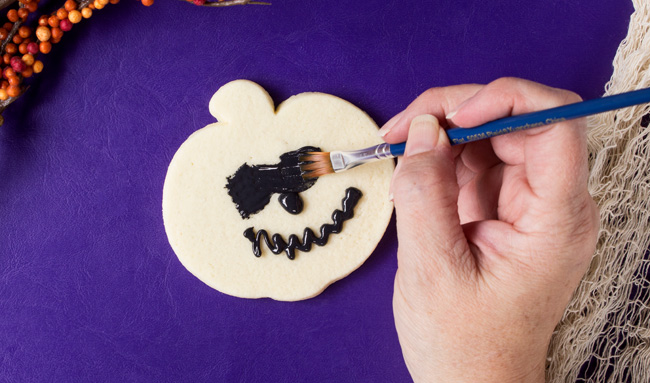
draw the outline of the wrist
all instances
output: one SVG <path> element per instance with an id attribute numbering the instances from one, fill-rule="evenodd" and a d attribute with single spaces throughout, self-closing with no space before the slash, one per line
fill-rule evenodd
<path id="1" fill-rule="evenodd" d="M 433 382 L 512 383 L 541 383 L 545 381 L 545 372 L 548 343 L 536 336 L 511 336 L 519 332 L 513 329 L 511 335 L 500 332 L 501 336 L 484 334 L 468 337 L 460 332 L 446 333 L 438 331 L 437 340 L 428 339 L 431 342 L 411 342 L 408 347 L 402 347 L 407 366 L 415 382 Z"/>
<path id="2" fill-rule="evenodd" d="M 428 376 L 422 376 L 412 375 L 415 383 L 422 382 L 450 382 L 493 383 L 541 383 L 545 382 L 545 357 L 538 362 L 531 364 L 527 362 L 521 365 L 522 361 L 515 361 L 510 358 L 502 358 L 496 361 L 484 361 L 479 364 L 466 361 L 459 363 L 448 364 L 441 368 L 436 369 L 436 371 L 431 370 L 432 374 Z"/>

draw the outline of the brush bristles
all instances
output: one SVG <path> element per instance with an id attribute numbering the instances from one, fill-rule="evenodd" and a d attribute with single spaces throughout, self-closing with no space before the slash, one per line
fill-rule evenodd
<path id="1" fill-rule="evenodd" d="M 309 152 L 300 157 L 301 164 L 300 165 L 303 179 L 317 178 L 334 172 L 330 159 L 330 152 Z"/>

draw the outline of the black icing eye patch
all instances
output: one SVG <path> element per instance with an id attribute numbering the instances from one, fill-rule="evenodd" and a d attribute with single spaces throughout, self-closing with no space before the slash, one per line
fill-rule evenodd
<path id="1" fill-rule="evenodd" d="M 308 152 L 320 152 L 321 148 L 307 146 L 294 151 L 281 154 L 279 163 L 270 165 L 249 165 L 245 163 L 232 175 L 227 178 L 226 188 L 241 216 L 245 219 L 262 210 L 270 201 L 272 194 L 280 193 L 279 201 L 285 210 L 293 214 L 299 214 L 303 205 L 298 193 L 307 190 L 316 182 L 317 178 L 307 180 L 303 179 L 299 165 L 299 157 Z"/>

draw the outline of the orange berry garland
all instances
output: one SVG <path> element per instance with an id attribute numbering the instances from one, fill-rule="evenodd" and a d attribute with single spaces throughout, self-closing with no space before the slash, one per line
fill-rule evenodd
<path id="1" fill-rule="evenodd" d="M 36 1 L 32 2 L 30 2 L 25 4 L 25 8 L 31 13 L 35 12 L 36 11 L 38 6 Z"/>
<path id="2" fill-rule="evenodd" d="M 24 78 L 28 78 L 32 76 L 34 72 L 32 67 L 31 66 L 27 66 L 21 73 L 22 77 Z"/>
<path id="3" fill-rule="evenodd" d="M 6 12 L 7 22 L 0 27 L 0 50 L 2 54 L 0 62 L 2 91 L 0 95 L 0 114 L 9 103 L 1 103 L 17 96 L 24 92 L 23 80 L 43 70 L 43 62 L 35 58 L 39 54 L 47 54 L 51 52 L 52 46 L 61 40 L 65 32 L 70 31 L 74 24 L 80 23 L 84 19 L 90 18 L 93 14 L 93 9 L 102 9 L 108 4 L 117 4 L 120 0 L 65 0 L 62 6 L 49 15 L 40 15 L 36 20 L 35 30 L 26 25 L 20 25 L 28 20 L 29 15 L 37 12 L 39 0 L 19 0 L 17 8 L 10 9 Z M 154 0 L 138 0 L 148 6 L 153 4 Z"/>
<path id="4" fill-rule="evenodd" d="M 63 34 L 63 32 L 61 28 L 60 27 L 56 27 L 51 29 L 51 38 L 54 40 L 59 40 L 62 38 Z"/>
<path id="5" fill-rule="evenodd" d="M 29 10 L 26 8 L 21 8 L 19 9 L 18 10 L 18 17 L 24 22 L 29 14 Z"/>
<path id="6" fill-rule="evenodd" d="M 17 53 L 17 46 L 13 43 L 8 43 L 7 45 L 6 43 L 5 50 L 7 54 L 13 55 Z"/>
<path id="7" fill-rule="evenodd" d="M 22 61 L 28 66 L 26 67 L 30 67 L 34 64 L 35 60 L 33 55 L 28 53 L 22 56 Z"/>
<path id="8" fill-rule="evenodd" d="M 0 26 L 0 126 L 4 121 L 1 115 L 5 108 L 25 91 L 24 79 L 43 71 L 44 65 L 38 58 L 51 52 L 52 46 L 60 41 L 65 33 L 71 30 L 74 24 L 78 24 L 84 19 L 91 18 L 95 10 L 100 10 L 109 4 L 117 4 L 121 0 L 65 0 L 62 6 L 49 15 L 35 16 L 40 0 L 18 0 L 18 7 L 10 9 L 6 13 L 7 22 Z M 252 4 L 268 4 L 257 1 L 247 0 L 218 0 L 214 1 L 198 0 L 184 0 L 199 6 L 222 6 Z M 155 0 L 138 0 L 145 6 L 152 6 Z M 33 21 L 33 27 L 21 24 Z M 4 1 L 6 7 L 14 1 Z"/>
<path id="9" fill-rule="evenodd" d="M 45 26 L 39 26 L 36 30 L 36 36 L 39 41 L 47 41 L 49 40 L 51 36 L 51 32 L 49 28 Z"/>
<path id="10" fill-rule="evenodd" d="M 77 9 L 77 3 L 73 0 L 67 0 L 64 5 L 65 10 L 66 10 L 69 12 Z"/>
<path id="11" fill-rule="evenodd" d="M 50 42 L 44 41 L 46 42 L 41 42 L 39 45 L 39 51 L 44 54 L 47 54 L 51 52 L 52 46 Z"/>
<path id="12" fill-rule="evenodd" d="M 48 18 L 48 25 L 51 27 L 58 27 L 60 21 L 58 17 L 54 15 L 53 15 Z"/>
<path id="13" fill-rule="evenodd" d="M 8 20 L 13 23 L 18 21 L 19 17 L 18 15 L 18 11 L 16 9 L 12 9 L 8 11 L 7 16 Z"/>
<path id="14" fill-rule="evenodd" d="M 64 8 L 60 8 L 56 13 L 56 17 L 60 20 L 62 20 L 66 19 L 68 15 L 68 10 L 67 12 Z"/>
<path id="15" fill-rule="evenodd" d="M 75 24 L 79 23 L 82 19 L 82 15 L 80 11 L 76 10 L 71 10 L 68 16 L 69 21 L 74 24 Z"/>
<path id="16" fill-rule="evenodd" d="M 37 11 L 39 0 L 19 0 L 18 8 L 10 9 L 6 12 L 7 22 L 0 27 L 0 50 L 2 54 L 0 62 L 2 77 L 0 81 L 2 92 L 0 92 L 0 113 L 17 97 L 25 90 L 23 80 L 30 77 L 35 73 L 40 73 L 43 69 L 43 62 L 35 58 L 39 54 L 48 54 L 51 50 L 52 44 L 60 41 L 64 33 L 71 30 L 73 25 L 79 23 L 84 18 L 92 17 L 92 11 L 89 7 L 91 0 L 66 0 L 62 6 L 50 15 L 37 16 L 35 30 L 26 25 L 21 25 L 28 20 L 29 15 Z M 110 0 L 99 0 L 103 5 L 108 4 Z M 0 125 L 2 120 L 0 115 Z"/>
<path id="17" fill-rule="evenodd" d="M 29 37 L 31 33 L 31 29 L 29 27 L 25 26 L 21 26 L 18 31 L 18 33 L 22 39 Z"/>
<path id="18" fill-rule="evenodd" d="M 19 85 L 20 80 L 19 80 L 18 76 L 14 75 L 7 78 L 8 80 L 9 85 Z"/>
<path id="19" fill-rule="evenodd" d="M 43 69 L 43 64 L 41 61 L 37 60 L 38 61 L 35 61 L 32 67 L 35 74 L 36 73 L 40 73 Z"/>
<path id="20" fill-rule="evenodd" d="M 19 96 L 21 91 L 19 86 L 15 85 L 10 85 L 7 89 L 7 93 L 9 96 L 10 97 L 17 97 Z"/>

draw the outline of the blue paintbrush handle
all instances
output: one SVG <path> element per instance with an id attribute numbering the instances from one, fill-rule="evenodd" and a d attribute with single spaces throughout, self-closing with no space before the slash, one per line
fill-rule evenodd
<path id="1" fill-rule="evenodd" d="M 650 103 L 650 88 L 638 90 L 581 102 L 530 113 L 500 119 L 472 128 L 454 128 L 446 131 L 452 145 L 462 144 L 505 134 L 583 117 L 639 104 Z M 405 143 L 390 145 L 390 151 L 393 155 L 398 156 L 404 154 Z"/>

